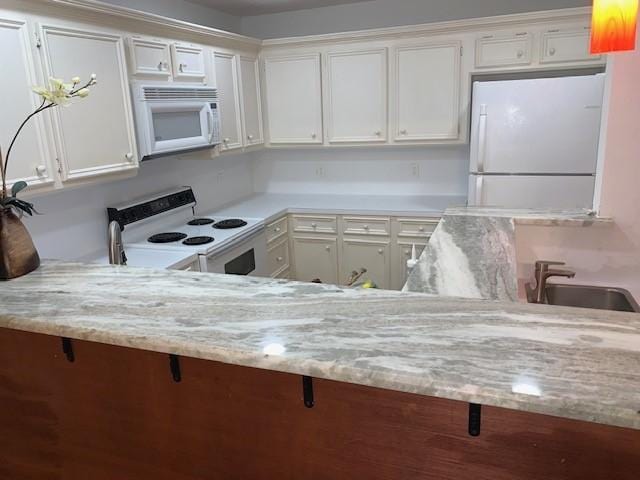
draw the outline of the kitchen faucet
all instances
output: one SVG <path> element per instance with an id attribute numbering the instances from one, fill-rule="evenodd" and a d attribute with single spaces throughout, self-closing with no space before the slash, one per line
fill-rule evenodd
<path id="1" fill-rule="evenodd" d="M 116 220 L 109 223 L 108 232 L 108 241 L 109 259 L 109 263 L 113 265 L 126 265 L 127 261 L 123 245 L 120 225 Z"/>
<path id="2" fill-rule="evenodd" d="M 548 268 L 551 266 L 562 266 L 566 264 L 564 262 L 550 261 L 542 261 L 540 260 L 535 262 L 535 276 L 536 284 L 534 289 L 528 283 L 526 286 L 528 301 L 531 303 L 545 303 L 545 294 L 547 279 L 551 277 L 562 277 L 571 278 L 575 277 L 575 272 L 567 269 L 560 269 Z"/>

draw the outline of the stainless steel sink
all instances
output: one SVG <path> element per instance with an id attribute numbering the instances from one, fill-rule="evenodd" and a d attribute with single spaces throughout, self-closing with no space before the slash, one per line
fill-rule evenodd
<path id="1" fill-rule="evenodd" d="M 545 303 L 552 305 L 577 307 L 599 309 L 640 313 L 640 307 L 630 293 L 626 289 L 608 287 L 558 284 L 547 283 L 545 290 Z"/>

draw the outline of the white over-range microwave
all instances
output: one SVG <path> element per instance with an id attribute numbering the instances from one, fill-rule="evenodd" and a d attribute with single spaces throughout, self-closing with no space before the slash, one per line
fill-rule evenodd
<path id="1" fill-rule="evenodd" d="M 178 152 L 203 148 L 210 148 L 220 143 L 220 124 L 217 89 L 208 87 L 174 83 L 154 84 L 133 82 L 132 87 L 133 100 L 140 156 L 145 159 Z"/>

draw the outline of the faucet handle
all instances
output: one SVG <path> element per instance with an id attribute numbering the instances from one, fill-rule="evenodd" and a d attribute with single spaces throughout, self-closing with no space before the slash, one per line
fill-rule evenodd
<path id="1" fill-rule="evenodd" d="M 565 262 L 557 261 L 553 261 L 539 260 L 535 262 L 535 269 L 538 270 L 545 269 L 549 267 L 550 266 L 561 266 L 565 265 Z"/>

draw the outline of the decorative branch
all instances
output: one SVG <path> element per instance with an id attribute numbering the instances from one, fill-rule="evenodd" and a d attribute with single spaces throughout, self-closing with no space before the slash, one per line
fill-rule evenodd
<path id="1" fill-rule="evenodd" d="M 19 135 L 28 122 L 35 116 L 48 109 L 58 106 L 67 106 L 72 98 L 84 98 L 88 96 L 90 92 L 90 87 L 94 86 L 97 82 L 95 74 L 92 74 L 88 82 L 82 86 L 79 86 L 81 81 L 79 77 L 74 77 L 71 84 L 65 84 L 63 80 L 52 78 L 49 79 L 49 87 L 34 87 L 33 91 L 42 97 L 42 104 L 34 111 L 26 117 L 17 130 L 10 143 L 4 159 L 0 148 L 0 175 L 2 183 L 2 188 L 0 192 L 0 208 L 15 208 L 21 213 L 26 213 L 30 215 L 34 212 L 37 212 L 30 203 L 16 199 L 17 193 L 27 187 L 26 181 L 17 182 L 12 189 L 10 196 L 7 191 L 7 171 L 11 152 L 16 141 Z"/>

